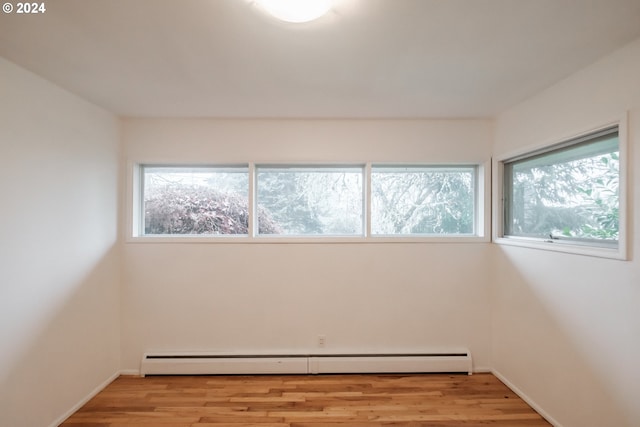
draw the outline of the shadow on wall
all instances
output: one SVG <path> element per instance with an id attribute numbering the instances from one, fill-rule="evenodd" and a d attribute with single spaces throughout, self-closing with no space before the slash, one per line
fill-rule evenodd
<path id="1" fill-rule="evenodd" d="M 0 367 L 0 426 L 43 426 L 51 423 L 62 415 L 118 370 L 119 353 L 119 258 L 117 249 L 114 243 L 88 271 L 75 268 L 73 272 L 61 277 L 43 275 L 40 284 L 16 281 L 11 282 L 14 286 L 32 287 L 33 290 L 9 291 L 8 298 L 3 298 L 3 328 L 7 328 L 2 334 L 3 357 Z M 25 292 L 32 292 L 26 297 L 22 296 Z M 13 303 L 19 308 L 7 307 Z"/>
<path id="2" fill-rule="evenodd" d="M 605 296 L 613 291 L 612 286 L 625 287 L 626 283 L 612 283 L 608 270 L 593 268 L 594 258 L 548 252 L 523 248 L 497 246 L 496 252 L 496 273 L 493 292 L 493 368 L 522 391 L 559 423 L 564 426 L 598 427 L 606 425 L 625 426 L 638 426 L 637 409 L 627 387 L 615 379 L 621 376 L 628 377 L 625 348 L 610 344 L 616 341 L 611 325 L 625 320 L 624 307 L 615 308 L 615 301 Z M 615 270 L 623 265 L 617 260 L 594 260 L 597 265 L 600 261 Z"/>

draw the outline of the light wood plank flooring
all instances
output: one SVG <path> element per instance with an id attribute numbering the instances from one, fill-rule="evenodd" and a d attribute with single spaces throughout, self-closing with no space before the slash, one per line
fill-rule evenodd
<path id="1" fill-rule="evenodd" d="M 309 376 L 175 376 L 141 377 L 123 376 L 117 379 L 64 423 L 63 427 L 133 427 L 137 426 L 180 427 L 302 427 L 425 426 L 434 427 L 457 426 L 546 426 L 550 425 L 495 377 L 489 374 L 461 375 L 427 374 L 423 375 L 331 375 Z"/>

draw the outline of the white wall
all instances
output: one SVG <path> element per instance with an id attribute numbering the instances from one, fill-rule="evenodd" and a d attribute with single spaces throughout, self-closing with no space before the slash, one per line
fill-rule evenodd
<path id="1" fill-rule="evenodd" d="M 0 426 L 39 427 L 51 425 L 108 378 L 118 371 L 120 346 L 119 333 L 119 260 L 117 247 L 119 126 L 115 117 L 0 58 L 0 296 Z"/>
<path id="2" fill-rule="evenodd" d="M 494 246 L 495 266 L 492 294 L 493 310 L 493 343 L 492 364 L 495 370 L 528 396 L 561 425 L 567 427 L 640 426 L 640 371 L 638 367 L 640 350 L 640 262 L 634 253 L 639 243 L 640 209 L 630 209 L 631 261 L 621 261 L 503 246 Z M 640 39 L 498 117 L 494 152 L 497 156 L 605 124 L 609 119 L 629 110 L 630 182 L 630 205 L 640 198 L 640 173 L 635 171 L 640 164 Z"/>
<path id="3" fill-rule="evenodd" d="M 144 350 L 275 351 L 318 351 L 316 340 L 319 334 L 326 335 L 326 351 L 366 351 L 423 350 L 451 346 L 471 348 L 477 367 L 489 367 L 490 323 L 488 276 L 491 262 L 488 243 L 463 243 L 439 244 L 311 243 L 299 244 L 149 243 L 129 242 L 124 245 L 122 311 L 123 369 L 137 370 Z M 124 149 L 129 167 L 136 162 L 369 162 L 485 162 L 489 157 L 493 129 L 490 121 L 278 120 L 208 120 L 128 119 L 123 126 Z"/>

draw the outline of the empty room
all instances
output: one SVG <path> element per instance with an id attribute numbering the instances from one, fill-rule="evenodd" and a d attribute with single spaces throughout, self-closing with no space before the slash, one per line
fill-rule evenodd
<path id="1" fill-rule="evenodd" d="M 640 145 L 640 0 L 91 0 L 48 0 L 32 3 L 4 0 L 0 20 L 0 422 L 1 427 L 164 427 L 480 426 L 632 427 L 640 426 L 640 267 L 636 252 L 639 245 Z"/>

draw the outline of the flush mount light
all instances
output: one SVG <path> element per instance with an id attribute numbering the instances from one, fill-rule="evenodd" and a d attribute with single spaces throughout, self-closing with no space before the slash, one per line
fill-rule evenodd
<path id="1" fill-rule="evenodd" d="M 262 8 L 275 17 L 286 22 L 299 23 L 311 21 L 321 17 L 327 13 L 331 8 L 333 0 L 257 0 L 257 2 Z"/>

